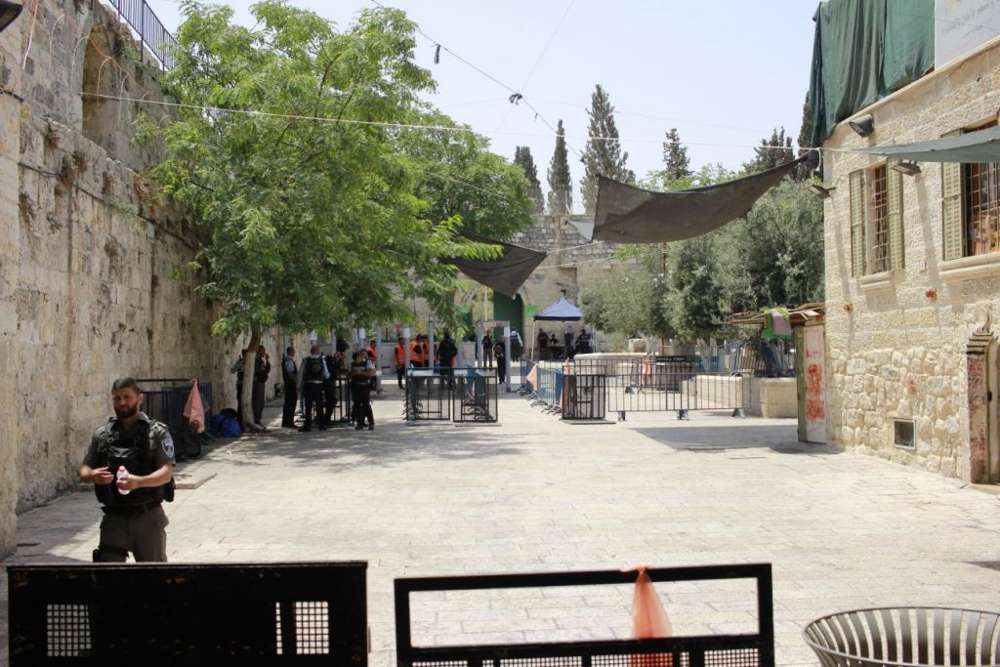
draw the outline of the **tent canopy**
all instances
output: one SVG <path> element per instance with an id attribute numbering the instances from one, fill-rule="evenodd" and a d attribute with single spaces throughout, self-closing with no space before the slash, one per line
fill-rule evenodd
<path id="1" fill-rule="evenodd" d="M 695 189 L 670 192 L 653 192 L 600 176 L 593 240 L 627 243 L 657 243 L 682 240 L 701 236 L 745 215 L 759 198 L 780 181 L 805 158 L 800 158 L 765 171 L 723 183 Z"/>
<path id="2" fill-rule="evenodd" d="M 877 146 L 861 150 L 860 152 L 919 162 L 975 163 L 1000 162 L 1000 125 L 988 128 L 955 136 L 907 144 Z"/>
<path id="3" fill-rule="evenodd" d="M 453 258 L 449 260 L 471 279 L 511 298 L 515 297 L 517 292 L 531 274 L 546 259 L 546 253 L 511 244 L 469 236 L 473 241 L 498 245 L 503 248 L 503 255 L 496 260 L 486 261 L 464 258 Z"/>
<path id="4" fill-rule="evenodd" d="M 534 320 L 551 321 L 578 321 L 582 319 L 582 313 L 578 307 L 567 301 L 565 297 L 561 297 L 558 301 L 534 316 Z"/>

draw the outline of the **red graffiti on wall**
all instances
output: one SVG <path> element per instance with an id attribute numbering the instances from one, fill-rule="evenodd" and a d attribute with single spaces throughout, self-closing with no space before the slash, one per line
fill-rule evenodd
<path id="1" fill-rule="evenodd" d="M 825 405 L 823 399 L 823 368 L 820 364 L 810 363 L 806 369 L 806 396 L 805 409 L 807 421 L 819 421 L 825 419 Z"/>

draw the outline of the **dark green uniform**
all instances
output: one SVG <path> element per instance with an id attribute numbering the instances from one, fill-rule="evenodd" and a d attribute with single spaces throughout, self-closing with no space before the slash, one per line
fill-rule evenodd
<path id="1" fill-rule="evenodd" d="M 137 562 L 166 562 L 166 527 L 169 522 L 160 504 L 165 500 L 173 500 L 173 481 L 161 487 L 134 489 L 126 495 L 120 493 L 115 482 L 107 485 L 95 485 L 95 491 L 105 513 L 100 528 L 100 546 L 94 560 L 124 562 L 129 551 Z M 144 476 L 152 473 L 167 464 L 174 465 L 174 445 L 169 431 L 165 425 L 140 412 L 131 430 L 125 432 L 119 418 L 113 417 L 95 432 L 83 463 L 91 468 L 106 467 L 115 475 L 122 464 L 130 473 Z"/>

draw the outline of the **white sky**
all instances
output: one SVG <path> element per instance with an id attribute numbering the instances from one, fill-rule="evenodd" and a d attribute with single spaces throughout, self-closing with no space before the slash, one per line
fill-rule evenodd
<path id="1" fill-rule="evenodd" d="M 596 82 L 609 90 L 624 148 L 630 153 L 628 166 L 641 176 L 661 165 L 663 132 L 674 126 L 688 145 L 694 166 L 717 162 L 734 170 L 753 155 L 751 147 L 780 125 L 796 139 L 808 80 L 812 50 L 814 0 L 717 0 L 705 2 L 672 0 L 622 0 L 616 4 L 594 0 L 507 0 L 499 3 L 480 0 L 382 0 L 405 11 L 431 37 L 523 94 L 553 124 L 563 118 L 569 144 L 582 151 L 587 135 L 586 109 Z M 507 102 L 508 92 L 442 51 L 440 65 L 433 65 L 433 45 L 418 36 L 417 62 L 433 71 L 439 90 L 430 100 L 444 112 L 491 138 L 492 149 L 511 160 L 516 145 L 530 145 L 543 186 L 554 143 L 553 134 L 524 106 L 513 107 Z M 373 6 L 360 0 L 292 0 L 295 5 L 313 10 L 343 26 L 362 8 Z M 147 0 L 170 31 L 181 21 L 177 0 Z M 232 0 L 238 22 L 251 23 L 250 0 Z M 584 169 L 572 150 L 570 168 L 577 188 Z M 573 207 L 581 208 L 578 192 Z"/>

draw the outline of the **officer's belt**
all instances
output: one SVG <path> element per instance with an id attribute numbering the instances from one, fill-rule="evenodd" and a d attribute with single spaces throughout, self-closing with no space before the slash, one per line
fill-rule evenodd
<path id="1" fill-rule="evenodd" d="M 123 505 L 107 506 L 102 507 L 102 511 L 107 514 L 111 514 L 116 516 L 135 517 L 160 506 L 160 503 L 154 502 L 148 503 Z"/>

